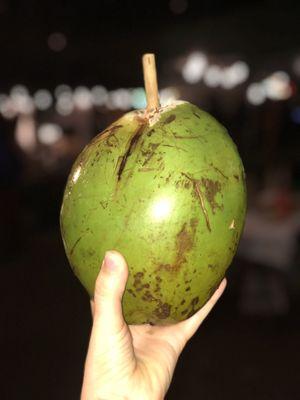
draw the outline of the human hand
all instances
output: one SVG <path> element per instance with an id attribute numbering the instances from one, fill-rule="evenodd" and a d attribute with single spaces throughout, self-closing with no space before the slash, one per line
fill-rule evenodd
<path id="1" fill-rule="evenodd" d="M 101 269 L 96 282 L 94 300 L 92 304 L 93 324 L 85 366 L 81 400 L 160 400 L 164 398 L 170 384 L 178 358 L 187 342 L 194 334 L 222 294 L 226 285 L 226 278 L 222 281 L 219 287 L 207 303 L 195 314 L 187 320 L 168 326 L 132 325 L 128 326 L 123 318 L 121 302 L 128 276 L 128 268 L 125 260 L 121 254 L 115 251 L 111 251 L 106 253 Z"/>

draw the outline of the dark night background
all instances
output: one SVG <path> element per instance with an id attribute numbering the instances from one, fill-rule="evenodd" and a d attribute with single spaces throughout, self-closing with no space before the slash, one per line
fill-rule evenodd
<path id="1" fill-rule="evenodd" d="M 179 361 L 167 399 L 199 399 L 290 400 L 299 399 L 300 277 L 300 208 L 299 204 L 300 118 L 300 2 L 289 0 L 236 1 L 204 0 L 173 0 L 169 1 L 107 0 L 94 3 L 81 1 L 18 1 L 0 0 L 0 284 L 1 313 L 0 336 L 1 350 L 0 399 L 79 399 L 83 368 L 91 324 L 88 297 L 68 265 L 59 233 L 59 210 L 66 178 L 75 157 L 91 138 L 119 116 L 141 102 L 142 73 L 141 57 L 144 52 L 156 52 L 159 85 L 167 97 L 188 100 L 212 113 L 226 126 L 238 147 L 246 169 L 249 200 L 248 216 L 239 251 L 228 274 L 229 285 L 219 304 L 187 346 Z M 244 78 L 229 87 L 224 71 L 241 60 Z M 204 59 L 206 64 L 204 73 L 199 72 Z"/>

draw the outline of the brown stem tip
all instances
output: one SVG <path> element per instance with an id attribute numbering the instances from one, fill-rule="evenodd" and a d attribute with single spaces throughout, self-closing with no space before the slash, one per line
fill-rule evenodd
<path id="1" fill-rule="evenodd" d="M 147 104 L 147 111 L 149 112 L 154 110 L 160 107 L 158 91 L 157 76 L 156 72 L 155 55 L 148 53 L 143 55 L 142 62 L 143 60 L 143 65 L 144 81 L 146 94 Z"/>

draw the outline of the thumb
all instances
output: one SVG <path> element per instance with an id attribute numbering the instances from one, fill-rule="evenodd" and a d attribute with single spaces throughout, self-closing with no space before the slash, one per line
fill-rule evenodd
<path id="1" fill-rule="evenodd" d="M 108 251 L 105 255 L 100 272 L 96 280 L 94 298 L 94 324 L 100 325 L 102 331 L 106 330 L 111 334 L 119 332 L 125 324 L 122 312 L 122 305 L 121 303 L 128 276 L 128 268 L 124 257 L 116 251 Z"/>

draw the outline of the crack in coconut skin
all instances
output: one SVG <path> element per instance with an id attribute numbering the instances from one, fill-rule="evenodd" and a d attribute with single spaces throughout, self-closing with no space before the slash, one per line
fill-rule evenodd
<path id="1" fill-rule="evenodd" d="M 243 167 L 235 146 L 224 128 L 211 115 L 186 102 L 177 102 L 148 114 L 143 111 L 134 111 L 126 114 L 93 139 L 85 148 L 75 162 L 66 185 L 60 219 L 63 240 L 67 255 L 73 270 L 89 293 L 93 297 L 94 284 L 106 250 L 114 249 L 120 251 L 126 258 L 130 272 L 123 303 L 125 319 L 129 323 L 167 324 L 182 320 L 196 312 L 209 298 L 224 275 L 235 253 L 243 227 L 246 207 L 246 196 Z M 234 229 L 227 229 L 234 219 Z"/>

